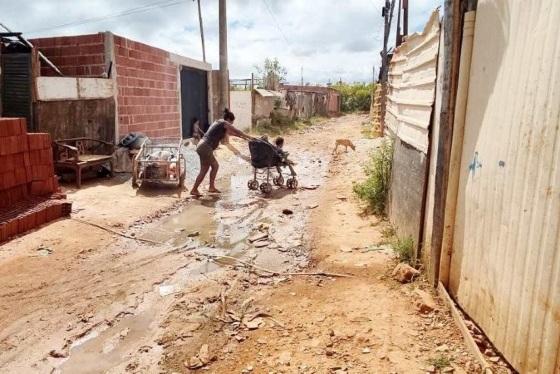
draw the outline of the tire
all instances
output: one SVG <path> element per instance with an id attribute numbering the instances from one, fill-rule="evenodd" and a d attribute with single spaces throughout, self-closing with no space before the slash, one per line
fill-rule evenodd
<path id="1" fill-rule="evenodd" d="M 275 177 L 274 176 L 273 181 L 274 185 L 279 186 L 283 186 L 284 184 L 284 179 L 282 175 L 279 175 Z"/>
<path id="2" fill-rule="evenodd" d="M 296 178 L 289 178 L 287 181 L 287 187 L 290 189 L 297 189 L 298 185 L 298 182 Z"/>
<path id="3" fill-rule="evenodd" d="M 270 194 L 272 191 L 272 185 L 270 183 L 266 182 L 265 182 L 261 184 L 260 187 L 261 192 L 265 194 Z"/>
<path id="4" fill-rule="evenodd" d="M 249 180 L 247 184 L 250 191 L 251 190 L 257 190 L 259 188 L 259 184 L 258 181 L 253 179 L 254 180 Z"/>

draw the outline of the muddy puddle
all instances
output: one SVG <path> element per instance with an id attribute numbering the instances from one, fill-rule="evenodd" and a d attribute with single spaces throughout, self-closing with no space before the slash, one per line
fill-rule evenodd
<path id="1" fill-rule="evenodd" d="M 142 341 L 148 337 L 154 327 L 151 325 L 154 320 L 155 311 L 148 309 L 131 316 L 125 317 L 119 322 L 111 327 L 104 325 L 86 335 L 81 339 L 74 342 L 71 347 L 69 358 L 58 369 L 63 373 L 97 373 L 104 372 L 120 364 L 125 359 L 127 354 L 133 349 L 142 349 L 142 347 L 138 347 L 138 342 Z"/>
<path id="2" fill-rule="evenodd" d="M 105 372 L 116 368 L 137 352 L 162 349 L 156 345 L 146 346 L 157 332 L 162 316 L 173 301 L 175 294 L 188 289 L 189 285 L 210 273 L 236 264 L 235 258 L 254 262 L 256 265 L 282 272 L 297 263 L 303 264 L 304 253 L 301 240 L 304 212 L 300 211 L 288 216 L 282 216 L 282 208 L 289 207 L 295 210 L 301 204 L 296 192 L 285 189 L 276 189 L 269 198 L 264 198 L 260 193 L 248 190 L 247 182 L 251 177 L 251 167 L 242 168 L 238 165 L 225 165 L 225 174 L 230 176 L 218 180 L 218 188 L 228 191 L 219 196 L 208 195 L 200 199 L 188 201 L 176 210 L 161 218 L 132 229 L 137 236 L 163 243 L 161 249 L 180 246 L 189 243 L 188 251 L 194 256 L 184 260 L 178 257 L 178 269 L 173 275 L 154 285 L 152 290 L 144 295 L 143 301 L 130 313 L 109 324 L 103 324 L 72 344 L 68 357 L 56 365 L 62 373 L 92 373 Z M 307 185 L 321 179 L 321 165 L 316 158 L 304 157 L 300 163 L 300 181 Z M 270 228 L 266 230 L 270 244 L 264 248 L 256 248 L 247 240 L 264 225 Z M 309 175 L 309 168 L 318 168 L 316 172 Z M 208 256 L 228 256 L 224 258 L 208 258 Z M 160 250 L 158 245 L 151 250 Z M 302 247 L 301 256 L 297 253 Z M 289 201 L 283 202 L 290 195 Z M 241 171 L 226 170 L 229 168 Z"/>

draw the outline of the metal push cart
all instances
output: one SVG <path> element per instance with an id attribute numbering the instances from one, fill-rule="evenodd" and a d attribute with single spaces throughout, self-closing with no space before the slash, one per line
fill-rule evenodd
<path id="1" fill-rule="evenodd" d="M 144 182 L 167 183 L 176 183 L 178 187 L 183 188 L 186 175 L 186 161 L 183 152 L 183 145 L 182 140 L 168 140 L 152 140 L 151 142 L 145 141 L 141 147 L 133 162 L 132 185 L 135 188 Z"/>

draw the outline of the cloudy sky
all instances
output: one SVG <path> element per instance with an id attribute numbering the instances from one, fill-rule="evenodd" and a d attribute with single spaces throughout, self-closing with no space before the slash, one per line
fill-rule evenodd
<path id="1" fill-rule="evenodd" d="M 371 81 L 372 67 L 379 65 L 379 53 L 382 43 L 383 21 L 380 13 L 384 0 L 228 0 L 228 37 L 230 78 L 249 78 L 256 64 L 261 64 L 265 57 L 277 57 L 288 70 L 288 82 L 300 81 L 301 67 L 305 82 L 324 83 L 341 79 L 345 81 Z M 60 35 L 71 35 L 108 31 L 193 58 L 202 59 L 197 8 L 195 0 L 23 0 L 10 2 L 6 1 L 0 14 L 0 22 L 15 31 L 22 31 L 27 38 Z M 214 68 L 218 68 L 218 0 L 202 0 L 202 6 L 207 58 Z M 420 31 L 432 12 L 443 0 L 409 0 L 409 32 Z"/>

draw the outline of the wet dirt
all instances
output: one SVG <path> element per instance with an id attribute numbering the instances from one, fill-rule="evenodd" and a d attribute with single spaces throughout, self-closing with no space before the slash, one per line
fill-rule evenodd
<path id="1" fill-rule="evenodd" d="M 218 187 L 225 192 L 220 196 L 208 195 L 200 199 L 186 199 L 186 192 L 163 187 L 132 189 L 128 177 L 121 175 L 111 180 L 94 180 L 86 182 L 81 190 L 68 189 L 68 196 L 74 203 L 75 217 L 141 238 L 151 239 L 162 244 L 154 245 L 124 238 L 73 220 L 60 220 L 0 247 L 0 282 L 4 291 L 0 294 L 0 367 L 7 372 L 76 372 L 85 373 L 137 371 L 154 372 L 163 348 L 157 342 L 164 333 L 177 301 L 186 295 L 193 298 L 195 303 L 216 298 L 215 286 L 236 277 L 234 268 L 243 267 L 234 258 L 278 272 L 305 267 L 308 262 L 303 229 L 308 219 L 308 206 L 318 203 L 315 188 L 324 182 L 330 150 L 326 143 L 319 142 L 315 133 L 335 124 L 336 120 L 288 137 L 287 146 L 292 153 L 301 187 L 296 191 L 278 187 L 267 197 L 247 189 L 247 182 L 252 176 L 252 170 L 247 163 L 223 150 L 218 151 L 221 167 Z M 248 242 L 247 237 L 263 232 L 267 234 L 267 244 Z M 37 249 L 44 245 L 53 251 L 47 256 L 37 256 Z M 206 315 L 214 307 L 211 302 L 199 304 Z M 281 212 L 287 207 L 294 212 L 288 216 Z M 53 350 L 67 357 L 52 357 Z M 196 169 L 186 179 L 192 183 Z"/>

